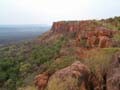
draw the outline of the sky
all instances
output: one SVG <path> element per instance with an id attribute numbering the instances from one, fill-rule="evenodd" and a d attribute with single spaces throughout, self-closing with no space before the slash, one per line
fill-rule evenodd
<path id="1" fill-rule="evenodd" d="M 34 24 L 51 25 L 52 23 L 52 22 L 64 20 L 78 20 L 95 19 L 99 19 L 112 17 L 116 16 L 120 16 L 120 0 L 0 0 L 0 25 L 19 25 Z"/>

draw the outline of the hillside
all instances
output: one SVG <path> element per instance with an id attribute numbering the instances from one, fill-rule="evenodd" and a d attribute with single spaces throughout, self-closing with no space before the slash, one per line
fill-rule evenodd
<path id="1" fill-rule="evenodd" d="M 36 40 L 29 42 L 19 43 L 11 45 L 8 45 L 0 47 L 0 90 L 120 90 L 120 17 L 114 17 L 116 18 L 111 18 L 103 20 L 97 20 L 75 21 L 66 21 L 54 22 L 50 30 L 40 36 Z"/>

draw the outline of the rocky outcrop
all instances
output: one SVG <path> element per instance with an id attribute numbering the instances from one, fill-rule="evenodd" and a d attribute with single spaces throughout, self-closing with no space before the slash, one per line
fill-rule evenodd
<path id="1" fill-rule="evenodd" d="M 103 27 L 98 27 L 94 29 L 96 30 L 95 31 L 89 32 L 88 35 L 87 40 L 89 48 L 90 47 L 94 47 L 92 48 L 96 47 L 103 48 L 112 46 L 112 39 L 110 38 L 112 38 L 114 33 L 116 32 L 111 30 L 110 30 Z"/>
<path id="2" fill-rule="evenodd" d="M 35 80 L 35 84 L 38 88 L 38 90 L 45 90 L 43 89 L 47 88 L 47 90 L 120 90 L 120 52 L 116 52 L 111 61 L 109 66 L 105 71 L 101 71 L 95 72 L 93 73 L 86 65 L 81 63 L 80 61 L 76 61 L 71 65 L 63 69 L 57 71 L 51 75 L 51 76 L 46 73 L 41 74 L 37 76 L 36 76 Z"/>
<path id="3" fill-rule="evenodd" d="M 120 52 L 116 53 L 114 57 L 112 62 L 111 63 L 109 70 L 107 74 L 107 90 L 120 90 Z"/>
<path id="4" fill-rule="evenodd" d="M 99 40 L 98 47 L 101 48 L 111 47 L 112 45 L 112 41 L 109 37 L 105 36 L 99 36 L 98 39 Z"/>
<path id="5" fill-rule="evenodd" d="M 73 32 L 82 31 L 86 30 L 84 31 L 90 30 L 94 30 L 96 25 L 98 25 L 95 21 L 87 20 L 85 21 L 64 21 L 54 22 L 52 27 L 51 30 L 55 33 L 56 33 L 60 32 L 58 33 L 63 32 L 61 33 L 66 32 Z M 89 28 L 88 29 L 88 27 L 89 27 Z"/>
<path id="6" fill-rule="evenodd" d="M 48 90 L 53 90 L 49 87 L 53 87 L 54 89 L 54 85 L 57 83 L 60 83 L 56 85 L 56 87 L 60 87 L 58 86 L 62 83 L 66 84 L 65 85 L 63 88 L 67 88 L 64 90 L 78 90 L 74 88 L 77 87 L 75 88 L 80 88 L 82 90 L 88 90 L 87 87 L 88 89 L 87 85 L 88 87 L 87 82 L 88 84 L 89 71 L 88 67 L 81 63 L 82 62 L 76 61 L 76 62 L 72 64 L 72 65 L 58 71 L 53 74 L 50 78 L 48 84 Z M 71 84 L 74 80 L 74 84 L 77 85 L 75 84 L 76 82 L 78 86 L 71 85 L 70 82 Z M 52 82 L 55 80 L 57 80 L 56 82 Z"/>
<path id="7" fill-rule="evenodd" d="M 52 31 L 55 33 L 66 32 L 72 32 L 76 31 L 80 29 L 79 26 L 79 22 L 70 22 L 63 21 L 59 22 L 54 22 L 52 27 Z"/>
<path id="8" fill-rule="evenodd" d="M 110 67 L 105 67 L 105 70 L 103 69 L 98 65 L 97 69 L 98 68 L 100 67 L 100 69 L 93 71 L 88 68 L 84 62 L 82 63 L 79 61 L 74 62 L 73 64 L 63 69 L 57 71 L 51 76 L 45 73 L 38 75 L 35 79 L 35 84 L 38 88 L 38 90 L 45 90 L 43 89 L 47 88 L 47 90 L 120 90 L 120 53 L 117 53 L 112 60 Z M 69 49 L 65 49 L 65 47 L 69 48 L 71 47 L 75 49 L 75 52 L 77 59 L 84 60 L 87 55 L 86 56 L 86 51 L 95 50 L 93 49 L 97 50 L 96 48 L 100 49 L 103 48 L 108 48 L 113 46 L 113 37 L 118 31 L 111 30 L 106 28 L 105 27 L 98 24 L 94 21 L 70 21 L 68 22 L 64 21 L 60 21 L 62 22 L 57 22 L 53 23 L 53 25 L 51 29 L 50 34 L 48 34 L 44 37 L 43 41 L 47 40 L 52 41 L 58 37 L 66 37 L 68 41 L 67 42 L 62 48 L 64 49 L 60 51 L 60 56 L 63 56 L 70 55 L 68 50 L 68 53 L 67 50 Z M 73 35 L 72 38 L 70 37 L 69 36 L 69 35 Z M 89 57 L 88 59 L 92 57 L 92 56 Z M 97 63 L 92 63 L 95 64 Z"/>
<path id="9" fill-rule="evenodd" d="M 86 45 L 83 45 L 89 47 L 89 48 L 100 47 L 98 48 L 103 48 L 112 46 L 112 39 L 111 39 L 113 36 L 117 31 L 111 30 L 106 28 L 102 26 L 101 26 L 94 21 L 68 21 L 70 22 L 64 21 L 60 21 L 62 22 L 57 22 L 53 23 L 53 25 L 51 29 L 53 33 L 64 33 L 62 34 L 69 33 L 74 33 L 75 35 L 74 34 L 76 41 L 76 46 L 81 46 L 79 45 L 81 41 L 82 43 L 84 39 L 85 42 L 86 40 Z"/>
<path id="10" fill-rule="evenodd" d="M 39 90 L 44 90 L 47 84 L 49 77 L 48 73 L 42 73 L 44 74 L 40 74 L 36 76 L 34 81 L 35 85 L 38 89 Z"/>
<path id="11" fill-rule="evenodd" d="M 68 76 L 72 76 L 76 78 L 81 77 L 88 77 L 89 73 L 89 71 L 88 67 L 83 64 L 79 61 L 77 61 L 72 64 L 72 65 L 65 68 L 54 73 L 54 75 L 52 77 L 56 76 L 61 78 L 65 78 L 63 77 L 70 75 Z"/>

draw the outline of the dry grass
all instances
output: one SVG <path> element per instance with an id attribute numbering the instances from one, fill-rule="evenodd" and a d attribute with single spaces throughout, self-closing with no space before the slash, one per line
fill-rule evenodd
<path id="1" fill-rule="evenodd" d="M 118 33 L 113 36 L 113 40 L 118 41 L 116 42 L 120 42 L 120 33 Z"/>
<path id="2" fill-rule="evenodd" d="M 54 78 L 50 81 L 48 85 L 47 90 L 79 90 L 77 84 L 78 86 L 78 80 L 74 78 L 70 77 L 66 77 L 66 79 L 64 80 L 60 80 L 62 79 L 55 77 L 57 78 Z"/>
<path id="3" fill-rule="evenodd" d="M 27 86 L 25 87 L 19 88 L 16 90 L 36 90 L 38 89 L 34 87 L 36 86 Z"/>
<path id="4" fill-rule="evenodd" d="M 46 67 L 48 72 L 52 72 L 50 73 L 57 71 L 70 65 L 75 61 L 76 61 L 76 57 L 74 56 L 62 56 L 64 57 L 57 58 L 57 59 L 53 61 L 47 62 L 44 64 Z"/>
<path id="5" fill-rule="evenodd" d="M 98 71 L 102 72 L 100 71 L 105 72 L 106 71 L 110 64 L 110 62 L 112 59 L 113 54 L 118 51 L 120 51 L 120 48 L 106 48 L 102 49 L 97 49 L 91 50 L 87 52 L 87 58 L 85 58 L 84 63 L 90 68 L 92 72 L 100 72 Z"/>

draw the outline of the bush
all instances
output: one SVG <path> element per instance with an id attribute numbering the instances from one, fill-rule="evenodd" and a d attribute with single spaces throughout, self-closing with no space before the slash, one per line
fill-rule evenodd
<path id="1" fill-rule="evenodd" d="M 81 39 L 80 42 L 80 46 L 84 47 L 88 47 L 87 44 L 87 40 L 85 39 Z"/>
<path id="2" fill-rule="evenodd" d="M 4 72 L 0 71 L 0 83 L 4 82 L 7 78 L 7 76 L 6 72 Z"/>
<path id="3" fill-rule="evenodd" d="M 70 65 L 76 60 L 75 56 L 64 56 L 60 58 L 59 58 L 54 61 L 46 62 L 45 64 L 47 68 L 47 71 L 50 73 L 52 73 L 56 71 L 66 67 Z"/>
<path id="4" fill-rule="evenodd" d="M 120 27 L 118 27 L 119 32 L 120 31 Z"/>
<path id="5" fill-rule="evenodd" d="M 20 65 L 19 70 L 22 76 L 24 76 L 27 72 L 28 74 L 28 72 L 30 69 L 31 68 L 31 64 L 29 63 L 25 63 L 21 62 Z"/>
<path id="6" fill-rule="evenodd" d="M 120 33 L 118 33 L 114 35 L 113 38 L 114 41 L 120 42 Z"/>
<path id="7" fill-rule="evenodd" d="M 113 42 L 114 40 L 113 45 L 115 47 L 120 47 L 120 33 L 118 33 L 113 36 Z"/>

